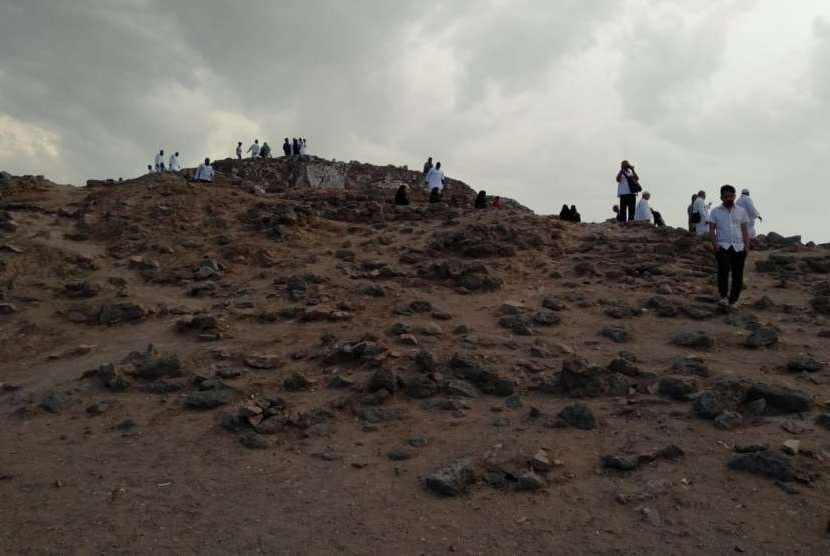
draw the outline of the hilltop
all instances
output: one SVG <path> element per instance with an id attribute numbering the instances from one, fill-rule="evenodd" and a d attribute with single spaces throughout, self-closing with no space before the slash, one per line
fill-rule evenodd
<path id="1" fill-rule="evenodd" d="M 436 554 L 600 553 L 627 554 L 823 553 L 828 549 L 827 475 L 830 470 L 830 323 L 830 249 L 771 234 L 760 239 L 751 257 L 743 306 L 729 314 L 715 311 L 714 262 L 706 244 L 683 230 L 632 225 L 564 223 L 508 201 L 504 210 L 471 210 L 475 189 L 451 179 L 443 204 L 426 204 L 418 171 L 310 158 L 305 160 L 217 161 L 214 185 L 190 183 L 186 172 L 63 187 L 38 176 L 0 177 L 0 522 L 0 549 L 5 553 L 79 552 Z M 413 187 L 411 207 L 395 207 L 390 201 L 400 183 Z"/>

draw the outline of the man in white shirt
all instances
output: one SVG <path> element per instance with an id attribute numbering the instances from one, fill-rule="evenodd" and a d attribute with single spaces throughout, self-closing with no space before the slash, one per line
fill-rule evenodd
<path id="1" fill-rule="evenodd" d="M 210 159 L 206 158 L 203 164 L 199 165 L 196 172 L 195 177 L 195 181 L 200 182 L 212 182 L 214 178 L 214 170 L 210 164 Z"/>
<path id="2" fill-rule="evenodd" d="M 644 222 L 653 223 L 653 216 L 649 204 L 650 196 L 650 192 L 643 192 L 642 197 L 638 203 L 637 203 L 634 220 L 638 222 Z"/>
<path id="3" fill-rule="evenodd" d="M 440 195 L 444 187 L 444 174 L 441 168 L 441 162 L 437 162 L 435 167 L 431 168 L 427 174 L 426 178 L 427 190 L 431 193 L 433 189 L 437 188 Z"/>
<path id="4" fill-rule="evenodd" d="M 721 299 L 718 304 L 723 307 L 733 307 L 737 305 L 743 283 L 743 274 L 745 263 L 749 250 L 749 236 L 748 232 L 749 218 L 745 210 L 735 204 L 736 190 L 732 185 L 725 185 L 721 187 L 722 204 L 711 211 L 709 215 L 709 232 L 712 249 L 716 257 L 718 269 L 718 287 Z M 728 288 L 730 272 L 732 274 L 731 289 Z"/>
<path id="5" fill-rule="evenodd" d="M 626 160 L 621 161 L 621 168 L 616 177 L 618 185 L 617 195 L 619 198 L 619 203 L 620 209 L 618 213 L 618 221 L 623 222 L 634 220 L 637 192 L 640 191 L 639 178 L 633 166 Z"/>
<path id="6" fill-rule="evenodd" d="M 708 222 L 709 216 L 709 211 L 705 202 L 706 198 L 706 193 L 703 191 L 699 191 L 693 204 L 692 217 L 692 222 L 695 227 L 695 234 L 698 236 L 704 236 L 709 230 L 709 226 Z"/>
<path id="7" fill-rule="evenodd" d="M 168 168 L 170 172 L 178 172 L 181 168 L 178 159 L 179 153 L 175 152 L 170 158 Z"/>
<path id="8" fill-rule="evenodd" d="M 155 173 L 163 173 L 165 169 L 164 162 L 164 151 L 160 150 L 158 154 L 155 156 L 154 163 Z"/>
<path id="9" fill-rule="evenodd" d="M 260 146 L 258 142 L 258 139 L 255 139 L 254 143 L 250 146 L 247 152 L 251 153 L 251 158 L 254 159 L 259 158 L 260 148 Z"/>
<path id="10" fill-rule="evenodd" d="M 755 223 L 756 219 L 762 222 L 763 220 L 755 206 L 753 201 L 750 197 L 750 192 L 748 189 L 744 188 L 739 199 L 734 203 L 738 206 L 742 208 L 746 211 L 749 218 L 749 235 L 750 239 L 754 239 L 756 236 Z"/>

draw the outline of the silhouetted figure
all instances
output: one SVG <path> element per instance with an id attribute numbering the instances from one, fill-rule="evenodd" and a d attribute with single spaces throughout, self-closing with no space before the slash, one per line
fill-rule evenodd
<path id="1" fill-rule="evenodd" d="M 571 209 L 566 205 L 564 203 L 560 211 L 559 216 L 561 221 L 572 221 L 572 216 Z"/>
<path id="2" fill-rule="evenodd" d="M 255 159 L 259 158 L 261 148 L 259 144 L 258 139 L 255 139 L 254 143 L 250 146 L 247 152 L 251 153 L 251 159 Z"/>
<path id="3" fill-rule="evenodd" d="M 300 147 L 297 139 L 293 137 L 292 142 L 292 155 L 295 156 L 299 156 L 300 154 Z"/>
<path id="4" fill-rule="evenodd" d="M 495 208 L 500 209 L 502 208 L 502 204 L 500 196 L 496 196 L 493 201 L 492 203 L 492 207 Z"/>
<path id="5" fill-rule="evenodd" d="M 654 219 L 654 223 L 656 227 L 665 227 L 665 223 L 661 215 L 657 210 L 651 209 L 651 212 Z"/>
<path id="6" fill-rule="evenodd" d="M 148 165 L 147 168 L 148 174 L 149 174 L 153 173 L 153 169 L 152 165 Z"/>
<path id="7" fill-rule="evenodd" d="M 292 152 L 291 145 L 288 138 L 284 138 L 283 148 L 284 156 L 291 156 Z"/>
<path id="8" fill-rule="evenodd" d="M 618 214 L 618 218 L 620 222 L 624 222 L 634 220 L 636 204 L 636 196 L 642 189 L 639 183 L 639 178 L 635 171 L 633 166 L 626 160 L 621 161 L 621 167 L 616 177 L 618 185 L 617 195 L 619 198 L 620 210 Z"/>
<path id="9" fill-rule="evenodd" d="M 236 155 L 238 160 L 242 160 L 243 149 L 242 142 L 238 142 L 238 144 L 236 148 Z"/>
<path id="10" fill-rule="evenodd" d="M 394 205 L 409 205 L 410 203 L 408 198 L 406 185 L 401 185 L 398 189 L 394 201 Z"/>
<path id="11" fill-rule="evenodd" d="M 694 205 L 698 195 L 696 194 L 692 194 L 691 199 L 691 204 L 687 207 L 688 219 L 688 228 L 690 232 L 695 232 L 696 224 L 693 220 L 693 215 L 695 211 Z"/>
<path id="12" fill-rule="evenodd" d="M 206 157 L 204 163 L 200 165 L 197 169 L 195 176 L 195 181 L 200 182 L 212 182 L 214 178 L 214 170 L 210 164 L 210 159 Z"/>
<path id="13" fill-rule="evenodd" d="M 426 179 L 429 172 L 433 167 L 433 164 L 432 157 L 428 157 L 427 161 L 424 163 L 423 170 L 423 178 L 426 184 Z"/>
<path id="14" fill-rule="evenodd" d="M 260 151 L 260 157 L 263 158 L 271 158 L 271 148 L 266 141 L 265 143 L 264 141 Z"/>
<path id="15" fill-rule="evenodd" d="M 306 151 L 307 143 L 305 138 L 300 138 L 299 141 L 300 153 L 301 157 L 306 155 Z"/>
<path id="16" fill-rule="evenodd" d="M 486 192 L 484 190 L 480 190 L 475 200 L 474 205 L 474 209 L 487 209 L 488 207 L 486 196 Z"/>
<path id="17" fill-rule="evenodd" d="M 581 222 L 581 217 L 580 213 L 576 209 L 575 205 L 571 205 L 570 209 L 571 215 L 571 221 L 573 222 L 577 222 L 577 223 Z"/>
<path id="18" fill-rule="evenodd" d="M 437 203 L 441 202 L 441 193 L 438 187 L 434 187 L 431 191 L 429 198 L 429 203 Z"/>

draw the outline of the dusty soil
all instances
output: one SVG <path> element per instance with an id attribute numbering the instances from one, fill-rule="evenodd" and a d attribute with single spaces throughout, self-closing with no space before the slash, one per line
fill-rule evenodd
<path id="1" fill-rule="evenodd" d="M 241 191 L 232 175 L 222 175 L 214 186 L 192 185 L 180 176 L 146 177 L 114 185 L 72 189 L 36 179 L 12 179 L 0 188 L 0 281 L 0 552 L 6 554 L 101 553 L 446 554 L 826 554 L 830 549 L 828 498 L 830 449 L 828 367 L 827 248 L 788 244 L 752 252 L 742 308 L 726 314 L 715 311 L 712 256 L 685 231 L 602 224 L 565 224 L 518 209 L 474 211 L 461 207 L 425 206 L 417 193 L 412 208 L 391 207 L 389 189 L 260 193 Z M 739 449 L 779 456 L 786 469 L 776 477 L 729 468 Z M 464 461 L 473 474 L 457 496 L 441 495 L 427 481 L 438 469 Z M 584 404 L 595 422 L 582 428 L 558 414 L 572 404 Z M 702 330 L 712 347 L 676 346 L 676 334 Z M 786 400 L 752 395 L 757 383 L 789 387 Z M 778 333 L 767 347 L 748 348 L 747 338 L 760 327 Z M 721 395 L 717 418 L 699 411 L 702 395 Z M 619 470 L 605 456 L 640 454 L 633 469 Z M 698 356 L 707 370 L 673 369 L 676 358 Z M 628 337 L 619 343 L 600 333 L 606 327 L 622 328 Z M 550 465 L 536 466 L 531 487 L 525 480 L 540 449 Z M 781 451 L 787 440 L 801 441 L 796 456 Z M 215 400 L 214 408 L 194 409 L 201 396 Z M 173 355 L 175 365 L 141 366 Z"/>

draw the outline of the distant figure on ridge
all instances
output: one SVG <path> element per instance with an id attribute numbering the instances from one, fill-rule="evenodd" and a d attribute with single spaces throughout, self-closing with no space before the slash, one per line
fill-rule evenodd
<path id="1" fill-rule="evenodd" d="M 214 170 L 210 164 L 210 158 L 205 158 L 204 163 L 198 166 L 194 179 L 195 181 L 200 182 L 212 182 L 214 178 Z"/>
<path id="2" fill-rule="evenodd" d="M 147 168 L 147 173 L 149 174 L 154 173 L 154 171 L 152 165 L 148 165 Z"/>
<path id="3" fill-rule="evenodd" d="M 299 142 L 300 150 L 300 156 L 305 156 L 306 154 L 306 147 L 307 143 L 305 138 L 300 138 Z"/>
<path id="4" fill-rule="evenodd" d="M 160 150 L 158 154 L 155 156 L 154 165 L 156 173 L 163 173 L 165 170 L 164 155 L 164 151 Z"/>
<path id="5" fill-rule="evenodd" d="M 735 202 L 736 206 L 743 208 L 747 213 L 749 220 L 748 230 L 750 239 L 754 239 L 757 234 L 755 228 L 755 221 L 756 219 L 763 222 L 763 220 L 755 206 L 753 201 L 750 197 L 750 191 L 746 188 L 742 189 L 740 198 Z"/>
<path id="6" fill-rule="evenodd" d="M 284 139 L 283 148 L 284 156 L 289 157 L 291 156 L 291 145 L 287 137 Z"/>
<path id="7" fill-rule="evenodd" d="M 236 151 L 236 155 L 238 160 L 242 160 L 243 149 L 243 145 L 241 141 L 237 144 Z"/>
<path id="8" fill-rule="evenodd" d="M 743 273 L 746 259 L 749 252 L 749 218 L 745 210 L 735 204 L 736 191 L 732 185 L 723 185 L 721 189 L 721 195 L 722 205 L 714 208 L 708 216 L 709 224 L 709 235 L 713 251 L 716 257 L 717 265 L 718 287 L 720 298 L 719 305 L 723 308 L 732 308 L 737 306 L 743 283 Z M 730 272 L 732 274 L 731 288 L 728 288 Z"/>
<path id="9" fill-rule="evenodd" d="M 176 152 L 170 157 L 168 166 L 170 172 L 177 172 L 181 170 L 178 158 L 179 154 L 180 153 Z"/>
<path id="10" fill-rule="evenodd" d="M 690 204 L 687 208 L 688 218 L 688 228 L 690 232 L 694 232 L 696 228 L 696 224 L 693 220 L 694 207 L 695 201 L 697 198 L 697 194 L 692 194 Z"/>
<path id="11" fill-rule="evenodd" d="M 261 148 L 259 144 L 258 139 L 255 139 L 254 143 L 252 144 L 246 152 L 251 153 L 251 159 L 255 159 L 259 158 Z"/>
<path id="12" fill-rule="evenodd" d="M 636 195 L 642 189 L 639 183 L 639 178 L 633 166 L 626 160 L 621 161 L 621 167 L 616 177 L 618 185 L 617 195 L 619 198 L 620 210 L 618 214 L 618 221 L 624 222 L 633 220 L 635 215 Z"/>
<path id="13" fill-rule="evenodd" d="M 565 204 L 563 204 L 559 214 L 560 221 L 572 221 L 572 216 L 570 208 Z"/>
<path id="14" fill-rule="evenodd" d="M 581 217 L 580 213 L 576 209 L 575 205 L 571 205 L 570 209 L 571 217 L 571 221 L 573 222 L 580 223 L 581 221 Z"/>
<path id="15" fill-rule="evenodd" d="M 422 176 L 424 180 L 425 183 L 427 183 L 426 179 L 429 172 L 433 167 L 432 157 L 430 156 L 424 164 L 423 169 Z"/>
<path id="16" fill-rule="evenodd" d="M 430 193 L 429 199 L 429 203 L 437 203 L 441 202 L 441 192 L 439 188 L 437 187 L 433 187 Z"/>
<path id="17" fill-rule="evenodd" d="M 637 204 L 635 214 L 634 220 L 638 222 L 644 222 L 653 223 L 654 220 L 652 212 L 649 205 L 650 196 L 650 192 L 643 192 L 642 197 Z"/>
<path id="18" fill-rule="evenodd" d="M 493 201 L 492 204 L 492 208 L 500 209 L 502 208 L 502 204 L 500 196 L 496 196 Z"/>
<path id="19" fill-rule="evenodd" d="M 398 189 L 395 196 L 394 200 L 394 204 L 404 206 L 410 204 L 408 197 L 406 185 L 401 185 Z"/>
<path id="20" fill-rule="evenodd" d="M 271 158 L 271 149 L 266 140 L 265 143 L 264 141 L 260 150 L 260 158 Z"/>
<path id="21" fill-rule="evenodd" d="M 487 209 L 488 207 L 486 196 L 486 191 L 480 190 L 474 202 L 474 209 Z"/>
<path id="22" fill-rule="evenodd" d="M 657 227 L 665 227 L 665 223 L 662 217 L 661 213 L 651 208 L 651 212 L 653 216 L 654 220 L 654 225 Z"/>
<path id="23" fill-rule="evenodd" d="M 441 168 L 441 162 L 438 162 L 435 166 L 428 171 L 426 178 L 427 189 L 431 191 L 436 188 L 437 188 L 440 194 L 444 187 L 444 174 Z"/>
<path id="24" fill-rule="evenodd" d="M 698 236 L 705 236 L 709 228 L 708 224 L 709 220 L 709 210 L 705 203 L 706 193 L 701 190 L 698 193 L 693 205 L 693 210 L 691 219 L 693 224 L 695 225 L 695 234 Z"/>
<path id="25" fill-rule="evenodd" d="M 295 156 L 299 156 L 300 154 L 300 147 L 297 139 L 293 137 L 292 142 L 292 155 Z"/>

